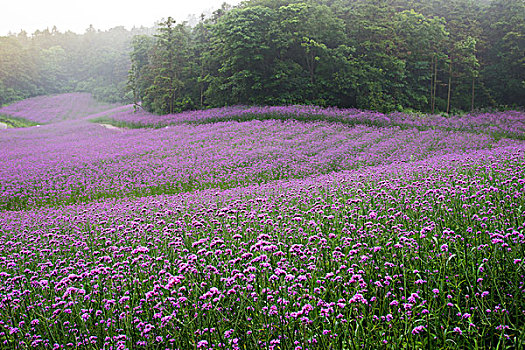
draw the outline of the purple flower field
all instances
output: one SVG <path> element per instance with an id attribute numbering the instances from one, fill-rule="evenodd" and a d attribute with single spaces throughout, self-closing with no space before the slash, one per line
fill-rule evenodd
<path id="1" fill-rule="evenodd" d="M 106 111 L 119 106 L 100 103 L 93 100 L 90 94 L 84 93 L 71 93 L 52 96 L 42 96 L 29 99 L 1 108 L 0 109 L 0 114 L 3 114 L 26 119 L 44 124 L 47 123 L 78 119 L 100 112 Z"/>
<path id="2" fill-rule="evenodd" d="M 440 123 L 438 117 L 388 116 L 411 121 L 403 125 L 346 124 L 315 117 L 332 111 L 297 106 L 312 120 L 275 120 L 266 115 L 260 120 L 235 121 L 246 107 L 181 114 L 178 120 L 165 116 L 169 128 L 112 129 L 87 121 L 104 115 L 129 123 L 157 124 L 152 115 L 130 113 L 129 107 L 107 106 L 106 111 L 85 95 L 73 94 L 41 100 L 42 114 L 31 100 L 3 108 L 0 113 L 16 110 L 19 115 L 48 125 L 0 132 L 0 347 L 56 349 L 350 349 L 449 348 L 453 349 L 522 348 L 525 344 L 525 141 L 481 131 L 487 120 L 501 130 L 522 131 L 525 115 L 517 112 L 457 118 L 453 127 Z M 212 120 L 205 123 L 191 123 L 202 118 Z"/>
<path id="3" fill-rule="evenodd" d="M 146 126 L 160 127 L 172 124 L 189 123 L 208 123 L 231 120 L 244 121 L 254 119 L 273 119 L 322 120 L 352 124 L 360 124 L 378 126 L 399 126 L 405 128 L 417 128 L 421 130 L 435 129 L 476 132 L 521 139 L 525 139 L 525 113 L 517 111 L 511 111 L 492 113 L 467 114 L 463 116 L 455 116 L 445 117 L 441 115 L 428 115 L 397 113 L 386 115 L 382 113 L 352 109 L 324 108 L 313 106 L 281 106 L 259 107 L 244 107 L 240 106 L 181 113 L 172 115 L 158 116 L 141 110 L 134 114 L 132 106 L 128 106 L 111 115 L 111 119 L 115 122 L 141 127 Z"/>

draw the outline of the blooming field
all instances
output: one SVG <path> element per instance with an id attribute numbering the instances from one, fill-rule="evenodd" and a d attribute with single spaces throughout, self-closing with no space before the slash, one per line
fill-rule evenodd
<path id="1" fill-rule="evenodd" d="M 43 123 L 60 122 L 60 121 L 77 119 L 94 114 L 98 112 L 106 111 L 111 108 L 116 106 L 100 103 L 92 99 L 90 94 L 84 93 L 71 93 L 52 96 L 41 96 L 21 101 L 5 107 L 0 108 L 0 114 L 27 119 L 34 122 Z"/>
<path id="2" fill-rule="evenodd" d="M 279 179 L 296 178 L 370 166 L 413 161 L 439 155 L 511 145 L 516 142 L 506 139 L 499 140 L 488 135 L 438 129 L 420 130 L 415 128 L 377 127 L 362 125 L 349 126 L 335 123 L 317 122 L 304 123 L 292 120 L 282 121 L 269 119 L 264 121 L 252 120 L 241 123 L 233 121 L 193 125 L 185 124 L 152 130 L 109 130 L 98 125 L 80 120 L 50 124 L 38 128 L 11 130 L 0 134 L 0 147 L 4 161 L 0 165 L 0 209 L 22 209 L 37 206 L 85 202 L 105 198 L 169 194 L 209 188 L 227 188 L 254 183 L 261 183 Z"/>
<path id="3" fill-rule="evenodd" d="M 491 348 L 519 348 L 525 344 L 525 144 L 519 140 L 495 139 L 488 135 L 455 131 L 407 129 L 316 122 L 278 121 L 274 120 L 171 126 L 167 129 L 111 130 L 80 120 L 0 133 L 2 208 L 0 215 L 0 340 L 5 347 L 70 348 L 224 349 Z"/>
<path id="4" fill-rule="evenodd" d="M 372 126 L 398 126 L 404 128 L 416 128 L 420 130 L 437 129 L 490 134 L 499 137 L 508 137 L 525 140 L 525 114 L 517 111 L 508 111 L 504 112 L 468 114 L 461 116 L 421 115 L 417 114 L 395 113 L 388 115 L 376 112 L 364 111 L 353 109 L 323 108 L 312 106 L 281 106 L 259 107 L 244 107 L 240 106 L 214 109 L 161 116 L 157 116 L 141 110 L 135 114 L 129 105 L 110 116 L 110 122 L 133 127 L 141 127 L 148 126 L 159 127 L 172 124 L 189 123 L 212 123 L 231 120 L 244 121 L 255 119 L 289 120 L 316 121 L 322 120 L 353 125 L 360 124 Z"/>

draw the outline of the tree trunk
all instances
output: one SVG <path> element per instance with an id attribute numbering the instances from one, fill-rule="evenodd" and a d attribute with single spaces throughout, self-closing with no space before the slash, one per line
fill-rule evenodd
<path id="1" fill-rule="evenodd" d="M 431 73 L 430 92 L 430 108 L 433 114 L 433 108 L 434 90 L 434 82 L 435 78 L 434 74 L 435 56 L 432 57 L 431 68 Z"/>
<path id="2" fill-rule="evenodd" d="M 438 64 L 438 60 L 437 55 L 435 59 L 434 72 L 434 86 L 433 90 L 434 96 L 433 94 L 432 109 L 432 114 L 436 113 L 435 112 L 435 105 L 437 93 L 437 76 L 438 70 L 437 68 Z"/>
<path id="3" fill-rule="evenodd" d="M 204 85 L 203 81 L 204 71 L 204 67 L 202 63 L 201 64 L 201 73 L 200 90 L 200 109 L 203 109 L 204 91 Z"/>
<path id="4" fill-rule="evenodd" d="M 314 82 L 314 71 L 315 57 L 313 51 L 311 54 L 310 60 L 309 71 L 310 77 L 310 81 L 313 86 Z"/>
<path id="5" fill-rule="evenodd" d="M 451 113 L 450 112 L 451 93 L 452 74 L 452 60 L 450 61 L 449 70 L 449 78 L 448 87 L 447 106 L 447 114 Z"/>
<path id="6" fill-rule="evenodd" d="M 472 80 L 472 88 L 471 105 L 471 113 L 474 109 L 475 92 L 475 78 L 473 75 Z"/>
<path id="7" fill-rule="evenodd" d="M 305 59 L 308 71 L 310 78 L 310 82 L 313 86 L 314 82 L 315 66 L 315 57 L 314 53 L 307 50 L 305 53 Z"/>

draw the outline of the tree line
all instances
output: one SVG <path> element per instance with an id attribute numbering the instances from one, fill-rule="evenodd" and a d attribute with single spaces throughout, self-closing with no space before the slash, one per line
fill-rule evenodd
<path id="1" fill-rule="evenodd" d="M 136 36 L 132 41 L 131 67 L 128 84 L 136 103 L 140 101 L 145 109 L 160 114 L 184 110 L 231 105 L 268 105 L 309 104 L 389 111 L 410 109 L 431 112 L 457 112 L 489 107 L 521 107 L 525 98 L 525 0 L 297 0 L 249 0 L 233 8 L 225 5 L 193 27 L 175 21 L 170 17 L 160 23 L 156 34 L 152 36 Z"/>
<path id="2" fill-rule="evenodd" d="M 309 104 L 378 110 L 384 112 L 409 109 L 428 112 L 454 112 L 485 108 L 521 108 L 525 99 L 525 0 L 248 0 L 235 7 L 226 5 L 192 23 L 176 23 L 170 16 L 155 27 L 129 30 L 119 27 L 102 32 L 91 27 L 82 35 L 53 29 L 0 37 L 0 105 L 32 96 L 77 91 L 91 92 L 97 99 L 113 102 L 140 102 L 145 109 L 159 114 L 230 105 L 272 105 Z"/>
<path id="3" fill-rule="evenodd" d="M 55 26 L 51 29 L 39 30 L 31 35 L 23 31 L 19 33 L 0 37 L 0 105 L 35 96 L 79 91 L 92 93 L 97 99 L 112 102 L 132 101 L 131 94 L 127 89 L 127 78 L 130 66 L 131 41 L 134 35 L 154 33 L 155 29 L 141 28 L 127 30 L 123 27 L 118 27 L 105 31 L 100 31 L 90 26 L 84 34 L 77 34 L 69 31 L 60 33 Z"/>

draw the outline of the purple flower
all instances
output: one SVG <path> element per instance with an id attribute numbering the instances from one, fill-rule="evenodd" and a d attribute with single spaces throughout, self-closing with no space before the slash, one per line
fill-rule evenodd
<path id="1" fill-rule="evenodd" d="M 412 334 L 416 335 L 422 332 L 426 329 L 426 327 L 422 325 L 418 326 L 417 326 L 412 330 Z"/>

